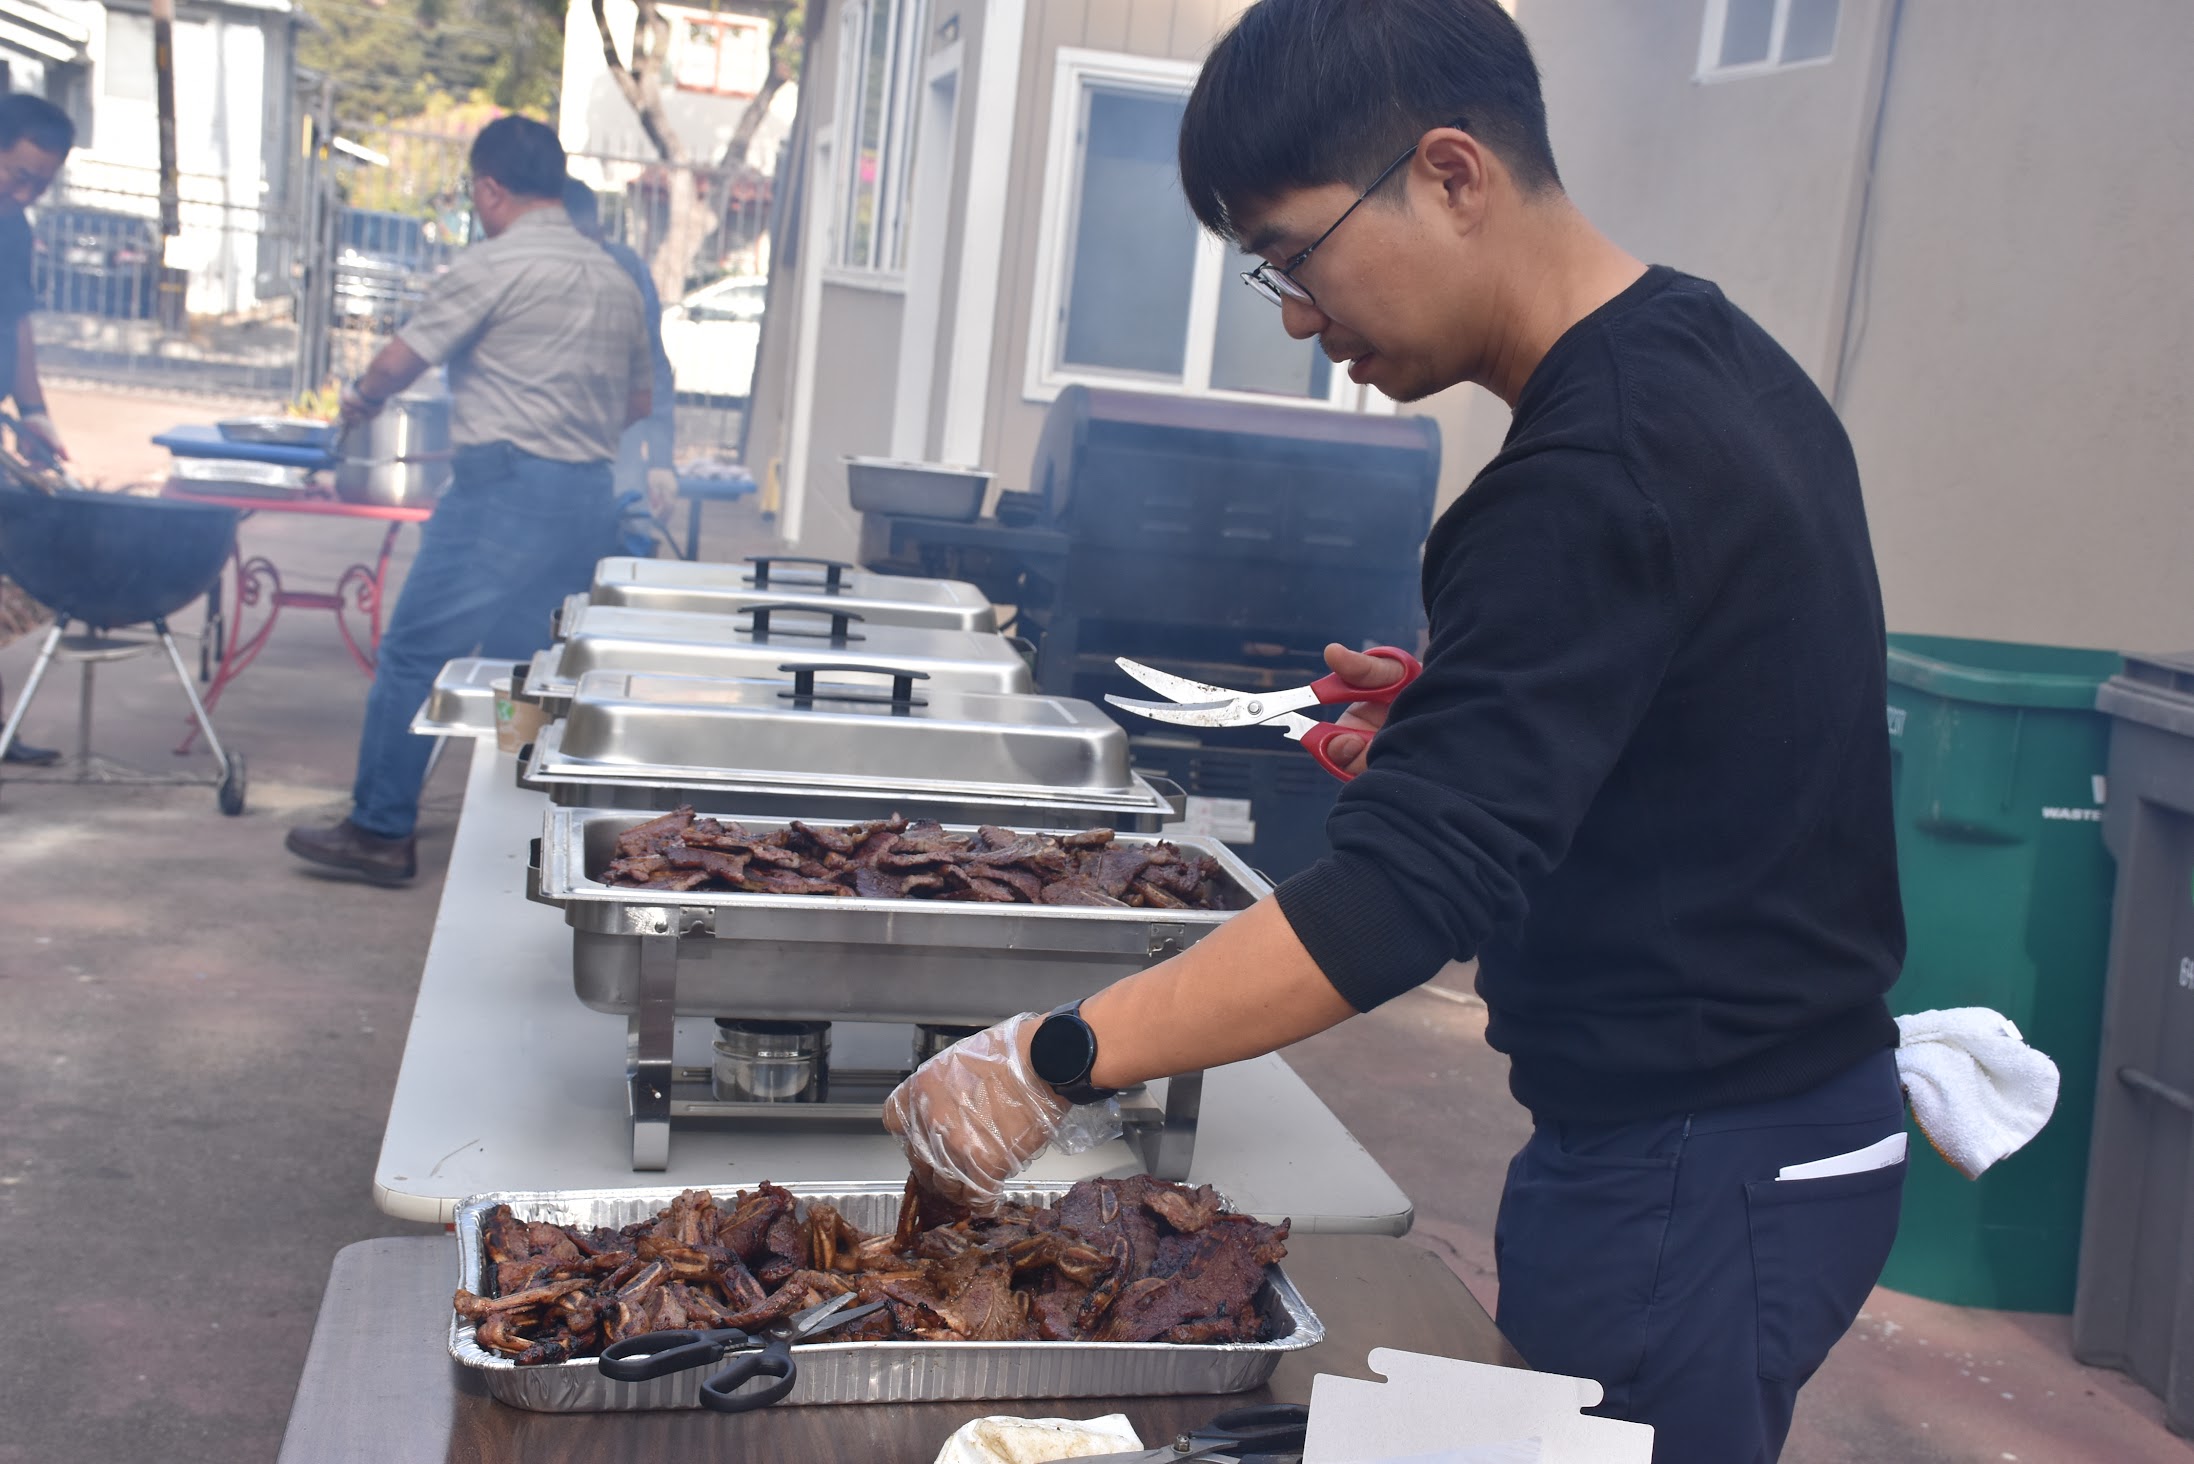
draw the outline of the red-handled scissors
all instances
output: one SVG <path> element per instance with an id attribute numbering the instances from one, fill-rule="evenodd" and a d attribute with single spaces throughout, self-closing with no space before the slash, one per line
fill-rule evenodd
<path id="1" fill-rule="evenodd" d="M 1411 653 L 1393 646 L 1370 648 L 1365 654 L 1397 662 L 1405 674 L 1391 685 L 1373 689 L 1353 685 L 1332 673 L 1304 686 L 1272 692 L 1239 692 L 1174 676 L 1123 657 L 1115 663 L 1138 682 L 1168 698 L 1165 702 L 1147 702 L 1108 694 L 1105 701 L 1124 710 L 1159 721 L 1191 727 L 1229 727 L 1272 725 L 1281 728 L 1288 738 L 1302 742 L 1324 769 L 1345 782 L 1354 777 L 1331 758 L 1327 747 L 1337 736 L 1366 736 L 1362 731 L 1302 715 L 1303 709 L 1324 705 L 1359 703 L 1387 705 L 1421 674 L 1422 666 Z"/>

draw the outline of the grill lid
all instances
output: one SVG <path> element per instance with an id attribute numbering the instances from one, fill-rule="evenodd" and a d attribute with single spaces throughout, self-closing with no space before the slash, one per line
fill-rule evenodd
<path id="1" fill-rule="evenodd" d="M 757 556 L 738 564 L 619 557 L 606 558 L 599 563 L 588 599 L 598 605 L 695 613 L 729 614 L 760 603 L 834 607 L 860 613 L 866 623 L 974 631 L 996 631 L 996 613 L 985 595 L 973 585 L 958 581 L 873 574 L 839 561 L 781 556 Z"/>
<path id="2" fill-rule="evenodd" d="M 667 788 L 730 786 L 778 791 L 889 794 L 937 801 L 1023 807 L 1093 805 L 1166 815 L 1166 798 L 1130 768 L 1125 730 L 1091 703 L 1058 697 L 961 691 L 905 675 L 894 680 L 824 664 L 772 679 L 712 679 L 629 672 L 594 672 L 581 677 L 564 720 L 542 730 L 526 775 L 531 783 L 625 783 Z"/>
<path id="3" fill-rule="evenodd" d="M 921 671 L 932 689 L 1021 694 L 1034 689 L 1028 665 L 1009 641 L 998 634 L 869 624 L 851 612 L 802 606 L 754 606 L 730 615 L 704 615 L 589 604 L 565 613 L 559 626 L 565 638 L 536 657 L 526 687 L 527 698 L 558 704 L 570 697 L 577 681 L 590 671 L 644 672 L 717 678 L 776 677 L 789 662 L 827 663 L 873 670 Z"/>

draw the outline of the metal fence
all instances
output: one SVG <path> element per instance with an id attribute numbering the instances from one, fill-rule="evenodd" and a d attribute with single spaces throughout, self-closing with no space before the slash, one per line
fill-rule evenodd
<path id="1" fill-rule="evenodd" d="M 40 361 L 54 375 L 293 401 L 358 373 L 469 239 L 475 226 L 464 190 L 470 135 L 391 130 L 339 149 L 321 145 L 294 162 L 288 199 L 251 207 L 220 201 L 211 180 L 183 179 L 179 237 L 161 240 L 156 180 L 108 167 L 76 166 L 33 212 Z M 605 238 L 636 251 L 661 289 L 665 343 L 676 379 L 681 454 L 735 444 L 751 386 L 768 262 L 769 180 L 745 171 L 673 166 L 645 159 L 572 155 L 570 171 L 596 191 Z"/>

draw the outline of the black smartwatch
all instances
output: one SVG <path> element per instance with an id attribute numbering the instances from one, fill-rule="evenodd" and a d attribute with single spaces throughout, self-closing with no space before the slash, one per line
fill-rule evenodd
<path id="1" fill-rule="evenodd" d="M 1045 1017 L 1033 1035 L 1030 1053 L 1031 1067 L 1037 1077 L 1070 1103 L 1077 1105 L 1099 1103 L 1117 1096 L 1117 1090 L 1093 1086 L 1088 1079 L 1097 1059 L 1097 1041 L 1093 1030 L 1080 1013 L 1081 1000 L 1061 1006 Z"/>

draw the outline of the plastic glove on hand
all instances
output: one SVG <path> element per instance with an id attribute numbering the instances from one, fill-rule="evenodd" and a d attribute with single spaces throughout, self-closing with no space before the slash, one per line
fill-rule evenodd
<path id="1" fill-rule="evenodd" d="M 1026 1054 L 1039 1014 L 1025 1013 L 964 1039 L 927 1061 L 895 1090 L 884 1106 L 884 1125 L 898 1136 L 918 1177 L 941 1197 L 976 1210 L 994 1209 L 1006 1184 L 1039 1155 L 1058 1133 L 1071 1105 L 1032 1072 Z"/>

